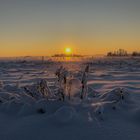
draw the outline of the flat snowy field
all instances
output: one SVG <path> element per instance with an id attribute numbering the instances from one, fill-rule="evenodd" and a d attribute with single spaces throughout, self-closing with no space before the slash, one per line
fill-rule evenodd
<path id="1" fill-rule="evenodd" d="M 20 61 L 0 60 L 0 140 L 112 140 L 140 140 L 140 58 L 97 58 L 92 60 L 77 62 L 50 62 L 52 61 L 42 63 L 38 61 Z M 65 101 L 58 100 L 57 96 L 59 90 L 58 87 L 57 78 L 55 74 L 56 71 L 62 64 L 68 72 L 68 78 L 72 78 L 77 79 L 71 89 L 71 101 L 66 96 Z M 77 82 L 82 79 L 82 74 L 87 64 L 89 64 L 90 68 L 87 81 L 88 89 L 87 97 L 82 100 L 80 98 L 81 88 Z M 51 93 L 47 99 L 45 96 L 37 96 L 37 92 L 35 87 L 40 79 L 45 79 Z M 28 86 L 29 91 L 25 90 Z"/>

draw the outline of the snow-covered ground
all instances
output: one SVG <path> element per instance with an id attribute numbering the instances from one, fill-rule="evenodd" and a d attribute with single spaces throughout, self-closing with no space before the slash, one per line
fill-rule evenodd
<path id="1" fill-rule="evenodd" d="M 93 59 L 85 60 L 78 62 L 58 62 L 48 61 L 44 62 L 36 61 L 17 61 L 1 60 L 0 63 L 0 140 L 64 140 L 108 140 L 112 139 L 119 140 L 140 140 L 140 58 L 95 58 Z M 66 96 L 65 101 L 58 100 L 59 90 L 57 79 L 55 72 L 62 64 L 67 71 L 68 80 L 73 79 L 73 85 L 71 91 L 71 100 Z M 82 88 L 78 80 L 81 81 L 83 72 L 88 64 L 90 67 L 87 77 L 88 94 L 82 101 L 80 95 Z M 46 95 L 38 95 L 38 84 L 42 79 L 46 81 L 46 87 L 44 93 L 49 92 L 48 98 Z"/>

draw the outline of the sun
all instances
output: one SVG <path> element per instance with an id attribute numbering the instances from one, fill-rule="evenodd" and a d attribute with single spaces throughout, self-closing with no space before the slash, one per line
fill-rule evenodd
<path id="1" fill-rule="evenodd" d="M 67 54 L 71 54 L 72 53 L 72 49 L 70 48 L 65 48 L 65 53 Z"/>

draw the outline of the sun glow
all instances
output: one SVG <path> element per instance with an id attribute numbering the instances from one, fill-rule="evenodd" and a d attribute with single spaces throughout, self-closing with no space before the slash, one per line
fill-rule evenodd
<path id="1" fill-rule="evenodd" d="M 67 54 L 71 54 L 72 53 L 72 49 L 70 48 L 65 48 L 65 53 Z"/>

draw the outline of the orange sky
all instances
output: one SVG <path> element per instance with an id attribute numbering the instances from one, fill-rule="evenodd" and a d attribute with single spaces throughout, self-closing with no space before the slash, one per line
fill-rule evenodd
<path id="1" fill-rule="evenodd" d="M 66 47 L 71 47 L 74 53 L 79 54 L 92 55 L 101 54 L 105 54 L 109 51 L 113 51 L 121 48 L 126 50 L 129 52 L 136 51 L 140 51 L 140 13 L 140 1 L 135 0 L 131 1 L 126 0 L 113 2 L 109 0 L 99 0 L 101 1 L 93 0 L 85 1 L 73 0 L 69 1 L 59 0 L 59 2 L 55 0 L 46 0 L 48 1 L 40 0 L 25 0 L 23 1 L 0 1 L 0 57 L 7 56 L 29 56 L 52 55 L 56 53 L 63 53 Z"/>
<path id="2" fill-rule="evenodd" d="M 138 44 L 134 42 L 126 42 L 120 41 L 122 42 L 112 41 L 103 41 L 99 42 L 89 42 L 81 44 L 68 43 L 64 44 L 62 43 L 54 44 L 40 43 L 27 44 L 25 43 L 14 43 L 13 47 L 11 44 L 7 43 L 0 45 L 3 46 L 8 46 L 6 47 L 1 47 L 0 54 L 1 57 L 8 56 L 25 56 L 30 55 L 34 56 L 47 55 L 52 55 L 58 53 L 64 53 L 66 47 L 67 47 L 71 48 L 73 53 L 87 55 L 105 54 L 109 51 L 114 51 L 120 48 L 122 48 L 128 51 L 129 52 L 136 51 L 134 50 L 139 51 L 140 49 L 139 49 L 140 44 Z"/>

